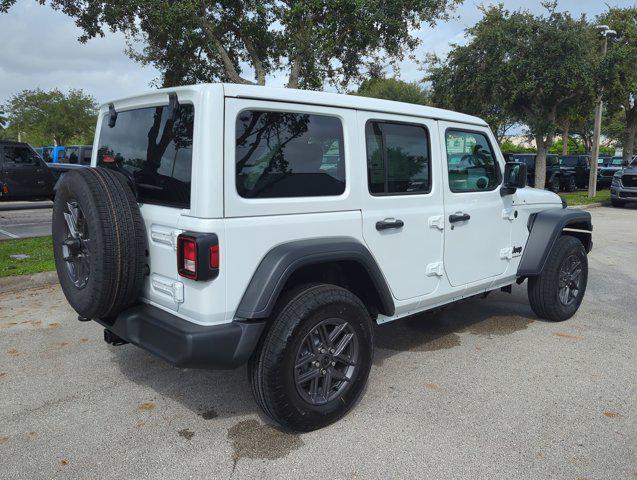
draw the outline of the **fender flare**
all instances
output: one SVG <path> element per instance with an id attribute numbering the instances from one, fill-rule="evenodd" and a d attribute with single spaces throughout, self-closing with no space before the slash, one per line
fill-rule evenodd
<path id="1" fill-rule="evenodd" d="M 590 213 L 586 211 L 567 208 L 554 208 L 532 214 L 529 219 L 528 226 L 530 233 L 517 272 L 517 277 L 531 277 L 539 275 L 542 271 L 553 247 L 565 228 L 577 229 L 579 239 L 583 239 L 580 235 L 584 236 L 583 244 L 588 253 L 592 247 L 592 232 L 593 228 Z"/>
<path id="2" fill-rule="evenodd" d="M 237 308 L 235 318 L 254 319 L 265 318 L 269 316 L 286 282 L 295 271 L 302 267 L 328 262 L 347 261 L 354 261 L 361 265 L 369 276 L 377 292 L 380 301 L 381 313 L 390 316 L 394 314 L 395 308 L 392 296 L 381 270 L 370 252 L 362 243 L 351 237 L 329 237 L 294 241 L 281 244 L 273 248 L 264 256 L 252 277 Z"/>

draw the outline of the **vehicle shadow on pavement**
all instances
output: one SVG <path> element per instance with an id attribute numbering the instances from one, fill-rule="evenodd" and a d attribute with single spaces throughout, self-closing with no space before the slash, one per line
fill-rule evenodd
<path id="1" fill-rule="evenodd" d="M 150 388 L 156 392 L 158 401 L 163 397 L 174 400 L 205 420 L 209 420 L 258 413 L 258 409 L 253 400 L 245 367 L 232 370 L 205 370 L 177 368 L 136 347 L 128 346 L 112 348 L 112 360 L 129 380 L 141 386 Z"/>
<path id="2" fill-rule="evenodd" d="M 494 293 L 485 299 L 471 299 L 435 312 L 415 315 L 383 325 L 374 327 L 375 339 L 375 350 L 374 363 L 380 366 L 385 359 L 404 351 L 424 352 L 459 347 L 464 333 L 485 336 L 496 336 L 507 335 L 526 328 L 537 319 L 528 305 L 525 285 L 513 288 L 513 294 Z M 253 399 L 245 367 L 232 370 L 206 370 L 184 369 L 174 367 L 142 350 L 131 346 L 111 348 L 112 360 L 129 380 L 141 386 L 149 388 L 156 392 L 158 401 L 163 397 L 178 402 L 195 414 L 205 419 L 237 417 L 248 414 L 257 414 L 265 421 Z"/>
<path id="3" fill-rule="evenodd" d="M 512 294 L 500 293 L 493 293 L 484 299 L 475 297 L 436 311 L 422 313 L 375 327 L 374 331 L 376 348 L 374 360 L 375 365 L 381 365 L 384 360 L 398 353 L 407 351 L 420 352 L 434 351 L 459 347 L 462 342 L 462 333 L 488 337 L 508 335 L 527 328 L 531 323 L 542 320 L 535 316 L 530 307 L 526 295 L 526 285 L 514 287 Z"/>

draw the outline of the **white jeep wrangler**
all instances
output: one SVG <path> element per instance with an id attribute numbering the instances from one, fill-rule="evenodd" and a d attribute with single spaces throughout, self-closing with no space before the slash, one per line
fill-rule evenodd
<path id="1" fill-rule="evenodd" d="M 578 310 L 587 285 L 587 253 L 592 247 L 590 213 L 568 209 L 554 193 L 525 187 L 526 169 L 523 163 L 506 163 L 487 124 L 479 118 L 439 109 L 347 95 L 216 83 L 167 89 L 115 101 L 100 108 L 91 167 L 66 174 L 58 184 L 53 213 L 53 234 L 57 271 L 64 293 L 81 320 L 93 319 L 105 327 L 105 340 L 112 344 L 133 343 L 177 366 L 193 368 L 234 368 L 247 362 L 256 401 L 268 416 L 288 428 L 305 431 L 329 425 L 350 410 L 364 390 L 373 356 L 373 322 L 383 323 L 497 289 L 510 290 L 511 285 L 528 279 L 529 303 L 537 316 L 554 321 L 566 320 Z"/>

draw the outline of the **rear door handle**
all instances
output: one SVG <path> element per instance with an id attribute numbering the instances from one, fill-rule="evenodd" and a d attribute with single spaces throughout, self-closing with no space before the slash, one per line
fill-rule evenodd
<path id="1" fill-rule="evenodd" d="M 388 218 L 383 220 L 376 223 L 376 229 L 379 231 L 390 229 L 398 229 L 404 227 L 404 222 L 399 219 Z"/>
<path id="2" fill-rule="evenodd" d="M 454 213 L 456 214 L 451 214 L 449 217 L 449 222 L 452 223 L 467 221 L 470 219 L 470 215 L 466 213 L 458 212 Z"/>

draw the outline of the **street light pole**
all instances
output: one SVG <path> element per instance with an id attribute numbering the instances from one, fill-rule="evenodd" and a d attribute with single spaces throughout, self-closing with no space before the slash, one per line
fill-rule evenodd
<path id="1" fill-rule="evenodd" d="M 593 142 L 591 155 L 590 174 L 589 178 L 588 195 L 589 198 L 595 197 L 597 188 L 597 177 L 599 150 L 600 144 L 601 122 L 603 109 L 602 92 L 599 91 L 595 111 Z M 595 28 L 599 30 L 603 37 L 601 53 L 602 58 L 606 55 L 607 51 L 608 37 L 616 35 L 616 31 L 609 29 L 608 25 L 599 25 Z"/>

